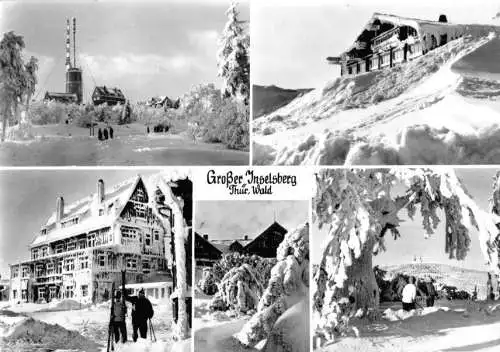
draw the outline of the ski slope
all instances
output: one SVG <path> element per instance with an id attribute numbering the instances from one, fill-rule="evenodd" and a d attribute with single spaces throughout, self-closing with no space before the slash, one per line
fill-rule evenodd
<path id="1" fill-rule="evenodd" d="M 500 61 L 489 59 L 500 50 L 499 27 L 477 25 L 469 27 L 469 34 L 434 50 L 419 58 L 389 69 L 371 72 L 354 77 L 341 77 L 292 101 L 287 105 L 253 122 L 253 162 L 258 165 L 267 164 L 291 165 L 306 164 L 336 165 L 419 164 L 487 164 L 500 163 Z"/>

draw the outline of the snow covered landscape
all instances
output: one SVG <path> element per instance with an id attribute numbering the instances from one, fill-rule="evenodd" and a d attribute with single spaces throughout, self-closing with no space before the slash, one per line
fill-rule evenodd
<path id="1" fill-rule="evenodd" d="M 211 235 L 197 235 L 195 242 L 196 280 L 194 311 L 194 350 L 219 352 L 230 351 L 257 351 L 276 352 L 280 351 L 301 352 L 308 350 L 310 345 L 309 318 L 309 225 L 303 222 L 289 231 L 276 221 L 255 237 L 232 238 L 225 240 L 211 239 Z M 280 206 L 274 204 L 274 209 L 283 217 L 296 217 L 297 210 L 303 210 L 306 202 L 299 201 L 296 206 L 289 206 L 295 202 L 282 202 Z M 253 202 L 253 205 L 241 203 L 253 217 L 247 214 L 244 216 L 253 219 L 265 218 L 265 211 L 258 214 L 259 209 L 266 209 L 262 202 Z M 202 227 L 210 228 L 208 212 L 201 210 L 202 216 L 196 220 Z M 225 206 L 234 208 L 234 202 L 227 202 Z M 233 225 L 228 222 L 223 225 L 233 229 Z M 241 220 L 232 220 L 239 224 L 246 224 Z M 269 202 L 272 209 L 274 202 Z"/>
<path id="2" fill-rule="evenodd" d="M 255 164 L 304 165 L 317 164 L 328 165 L 468 164 L 494 164 L 500 161 L 499 147 L 500 87 L 500 61 L 489 59 L 496 56 L 500 47 L 500 27 L 489 25 L 466 25 L 464 35 L 432 50 L 421 56 L 394 66 L 355 75 L 344 75 L 308 93 L 302 94 L 285 106 L 252 122 L 254 159 Z"/>
<path id="3" fill-rule="evenodd" d="M 324 244 L 313 253 L 315 260 L 313 267 L 314 281 L 311 294 L 313 298 L 313 347 L 319 351 L 496 351 L 500 343 L 500 314 L 498 278 L 498 227 L 498 173 L 493 178 L 493 184 L 490 190 L 490 212 L 483 210 L 467 189 L 472 183 L 464 183 L 452 169 L 380 169 L 322 170 L 318 175 L 316 193 L 313 203 L 314 224 L 321 230 L 313 230 L 312 238 Z M 405 254 L 412 250 L 391 251 L 392 242 L 405 242 L 404 248 L 427 248 L 428 255 L 434 251 L 422 240 L 438 236 L 440 244 L 444 240 L 443 260 L 454 260 L 456 266 L 415 260 L 411 264 Z M 405 311 L 402 300 L 408 279 L 416 279 L 415 308 Z M 480 247 L 485 264 L 474 270 L 458 266 L 468 261 L 473 244 Z M 420 213 L 418 223 L 413 227 L 405 223 L 398 215 L 403 209 L 408 213 L 409 221 L 414 221 L 416 212 Z M 403 190 L 394 191 L 398 182 L 404 185 Z M 379 266 L 381 256 L 385 257 L 385 265 Z M 426 282 L 435 282 L 432 290 Z M 442 218 L 446 226 L 438 226 Z M 479 175 L 479 170 L 469 170 Z M 471 236 L 478 236 L 473 242 Z"/>
<path id="4" fill-rule="evenodd" d="M 64 300 L 43 304 L 28 303 L 16 304 L 2 302 L 0 312 L 0 350 L 5 351 L 106 351 L 108 332 L 110 301 L 95 305 L 83 305 L 73 300 Z M 177 343 L 171 327 L 172 316 L 170 304 L 165 302 L 154 305 L 155 315 L 152 320 L 157 340 L 153 342 L 149 336 L 148 339 L 140 339 L 134 344 L 131 340 L 125 344 L 115 344 L 115 351 L 149 351 L 154 352 L 181 351 L 190 351 L 189 349 L 181 348 L 181 344 Z M 133 335 L 129 317 L 127 323 L 129 336 Z M 183 341 L 184 345 L 191 340 Z"/>

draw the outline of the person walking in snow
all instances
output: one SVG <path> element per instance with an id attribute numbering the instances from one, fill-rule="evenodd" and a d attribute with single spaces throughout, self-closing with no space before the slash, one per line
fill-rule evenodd
<path id="1" fill-rule="evenodd" d="M 120 291 L 117 291 L 115 297 L 115 303 L 113 309 L 113 317 L 112 321 L 113 333 L 115 339 L 115 343 L 118 343 L 120 340 L 120 334 L 121 336 L 122 343 L 125 343 L 127 340 L 126 320 L 125 318 L 127 313 L 127 309 L 125 301 L 122 296 Z"/>
<path id="2" fill-rule="evenodd" d="M 426 287 L 427 294 L 426 303 L 426 307 L 430 307 L 434 306 L 434 302 L 437 295 L 437 293 L 436 289 L 434 285 L 434 280 L 430 277 L 428 277 L 425 283 Z"/>
<path id="3" fill-rule="evenodd" d="M 138 296 L 126 296 L 125 299 L 132 303 L 133 307 L 131 317 L 132 315 L 133 337 L 133 341 L 136 342 L 138 337 L 138 329 L 142 339 L 147 339 L 148 321 L 153 317 L 154 313 L 151 302 L 145 297 L 144 290 L 142 287 L 139 291 Z"/>
<path id="4" fill-rule="evenodd" d="M 409 283 L 404 286 L 402 293 L 402 302 L 403 310 L 406 311 L 410 311 L 415 309 L 415 305 L 416 297 L 417 290 L 415 284 L 415 279 L 412 275 L 409 279 Z"/>

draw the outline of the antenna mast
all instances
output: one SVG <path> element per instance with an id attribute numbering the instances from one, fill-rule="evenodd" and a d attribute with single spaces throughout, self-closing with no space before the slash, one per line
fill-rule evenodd
<path id="1" fill-rule="evenodd" d="M 70 48 L 70 21 L 68 17 L 67 21 L 66 32 L 66 63 L 65 61 L 66 70 L 69 70 L 71 67 Z"/>
<path id="2" fill-rule="evenodd" d="M 73 24 L 73 60 L 73 65 L 76 69 L 76 18 L 74 17 L 72 18 Z"/>

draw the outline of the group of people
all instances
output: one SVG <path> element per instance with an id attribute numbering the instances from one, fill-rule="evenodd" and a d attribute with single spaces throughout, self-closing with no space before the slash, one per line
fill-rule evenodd
<path id="1" fill-rule="evenodd" d="M 136 342 L 139 336 L 144 339 L 147 339 L 148 325 L 148 321 L 154 316 L 154 311 L 151 302 L 146 297 L 144 293 L 144 289 L 140 289 L 138 296 L 128 296 L 126 292 L 123 297 L 121 291 L 117 291 L 115 295 L 115 302 L 112 313 L 111 324 L 115 342 L 118 343 L 121 337 L 122 344 L 127 341 L 127 333 L 126 322 L 127 310 L 126 301 L 132 303 L 132 310 L 131 317 L 133 333 L 132 337 L 134 342 Z"/>
<path id="2" fill-rule="evenodd" d="M 416 308 L 416 302 L 417 294 L 426 297 L 426 306 L 430 307 L 434 306 L 434 301 L 437 296 L 437 292 L 434 285 L 432 278 L 427 278 L 424 283 L 425 285 L 425 292 L 420 289 L 417 281 L 414 276 L 411 276 L 402 291 L 402 308 L 406 311 L 410 311 Z"/>
<path id="3" fill-rule="evenodd" d="M 102 129 L 100 127 L 98 130 L 98 140 L 103 141 L 101 140 L 113 139 L 114 135 L 114 131 L 112 127 L 112 126 L 109 125 Z M 89 135 L 91 136 L 95 136 L 95 126 L 89 126 Z"/>

